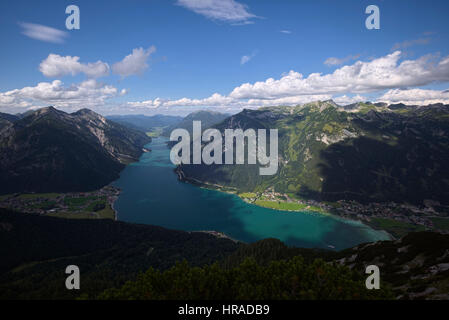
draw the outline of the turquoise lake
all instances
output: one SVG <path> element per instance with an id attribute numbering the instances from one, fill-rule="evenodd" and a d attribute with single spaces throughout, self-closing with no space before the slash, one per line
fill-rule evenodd
<path id="1" fill-rule="evenodd" d="M 169 155 L 170 151 L 166 145 L 166 138 L 157 138 L 147 145 L 152 151 L 141 156 L 140 161 L 129 165 L 123 170 L 119 179 L 112 184 L 123 190 L 114 206 L 118 213 L 118 219 L 122 221 L 162 226 L 167 228 L 190 231 L 211 230 L 220 231 L 235 239 L 247 242 L 252 242 L 266 238 L 277 238 L 291 246 L 325 248 L 332 246 L 337 250 L 354 246 L 360 243 L 390 239 L 384 231 L 376 231 L 361 223 L 308 212 L 288 212 L 262 208 L 245 202 L 237 196 L 217 191 L 204 189 L 179 181 L 173 170 L 175 166 L 170 162 Z"/>

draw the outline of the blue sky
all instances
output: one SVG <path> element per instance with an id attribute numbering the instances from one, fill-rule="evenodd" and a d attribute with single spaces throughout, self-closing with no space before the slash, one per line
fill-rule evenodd
<path id="1" fill-rule="evenodd" d="M 449 102 L 448 84 L 449 78 L 449 23 L 447 17 L 449 6 L 448 1 L 376 0 L 366 1 L 296 0 L 173 0 L 89 1 L 0 1 L 0 38 L 3 44 L 0 53 L 0 112 L 23 112 L 29 109 L 50 105 L 69 111 L 87 107 L 104 114 L 145 113 L 185 114 L 199 108 L 236 112 L 242 109 L 281 104 L 290 105 L 331 98 L 341 104 L 365 100 L 414 103 Z M 380 30 L 368 30 L 365 26 L 365 8 L 372 3 L 380 8 Z M 80 30 L 67 30 L 65 8 L 72 3 L 80 8 Z"/>

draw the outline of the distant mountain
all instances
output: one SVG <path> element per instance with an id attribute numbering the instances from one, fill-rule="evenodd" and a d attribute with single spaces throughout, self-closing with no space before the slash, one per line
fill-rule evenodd
<path id="1" fill-rule="evenodd" d="M 10 114 L 4 113 L 0 113 L 0 132 L 5 128 L 10 126 L 16 121 L 21 118 L 18 117 L 18 116 Z"/>
<path id="2" fill-rule="evenodd" d="M 342 106 L 338 106 L 339 109 L 348 110 L 360 111 L 364 108 L 369 108 L 367 109 L 376 108 L 384 108 L 388 106 L 388 104 L 380 102 L 381 103 L 372 103 L 368 101 L 366 102 L 359 102 Z"/>
<path id="3" fill-rule="evenodd" d="M 192 113 L 188 115 L 179 122 L 169 127 L 163 131 L 163 135 L 170 137 L 171 132 L 175 129 L 186 129 L 191 134 L 193 130 L 193 121 L 201 121 L 202 129 L 209 128 L 221 122 L 229 116 L 229 114 L 225 114 L 217 112 L 211 111 L 206 111 L 202 110 L 198 111 Z"/>
<path id="4" fill-rule="evenodd" d="M 99 188 L 118 178 L 120 171 L 124 168 L 125 164 L 137 160 L 141 153 L 143 145 L 151 141 L 145 134 L 128 128 L 108 120 L 92 111 L 85 109 L 69 114 L 51 107 L 47 107 L 28 114 L 0 132 L 0 193 L 27 192 L 53 192 L 86 191 Z"/>
<path id="5" fill-rule="evenodd" d="M 275 176 L 259 176 L 258 165 L 181 165 L 178 169 L 178 174 L 186 180 L 193 182 L 234 188 L 241 192 L 248 191 L 262 192 L 272 187 L 277 191 L 295 196 L 327 201 L 346 200 L 356 200 L 362 202 L 390 202 L 421 204 L 426 200 L 432 200 L 445 204 L 449 204 L 449 135 L 449 106 L 440 104 L 416 107 L 410 107 L 395 105 L 391 109 L 382 104 L 370 104 L 365 103 L 355 106 L 356 111 L 347 112 L 331 101 L 312 103 L 295 107 L 275 107 L 256 110 L 245 110 L 228 118 L 216 127 L 223 133 L 225 129 L 254 128 L 279 129 L 279 170 Z"/>
<path id="6" fill-rule="evenodd" d="M 20 119 L 21 118 L 17 115 L 14 115 L 6 113 L 1 113 L 0 111 L 0 119 L 7 120 L 7 121 L 14 122 Z"/>
<path id="7" fill-rule="evenodd" d="M 105 117 L 108 119 L 121 124 L 129 128 L 130 128 L 147 132 L 151 131 L 155 128 L 162 128 L 172 126 L 180 122 L 183 118 L 179 116 L 157 115 L 152 116 L 138 115 L 114 115 Z"/>

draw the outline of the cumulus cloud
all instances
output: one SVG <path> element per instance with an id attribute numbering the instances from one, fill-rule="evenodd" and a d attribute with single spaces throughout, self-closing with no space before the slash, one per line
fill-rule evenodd
<path id="1" fill-rule="evenodd" d="M 215 108 L 232 112 L 237 112 L 244 108 L 254 109 L 265 106 L 288 105 L 298 105 L 314 101 L 331 99 L 341 105 L 370 100 L 392 103 L 402 102 L 409 104 L 427 104 L 439 102 L 449 103 L 449 90 L 444 91 L 419 89 L 420 86 L 449 81 L 449 57 L 429 55 L 412 60 L 401 59 L 400 51 L 366 62 L 358 61 L 351 65 L 343 66 L 328 74 L 313 73 L 305 77 L 300 73 L 293 71 L 283 75 L 277 80 L 272 78 L 259 82 L 243 84 L 233 89 L 230 94 L 224 95 L 215 93 L 208 97 L 197 99 L 189 97 L 178 99 L 167 99 L 159 98 L 148 100 L 117 103 L 104 103 L 109 99 L 127 94 L 127 89 L 119 90 L 113 86 L 101 84 L 92 79 L 65 87 L 60 80 L 40 83 L 34 87 L 27 87 L 0 93 L 0 108 L 31 108 L 41 105 L 55 105 L 68 108 L 88 107 L 108 113 L 113 112 L 159 112 L 169 110 L 190 110 L 194 108 Z M 124 69 L 120 70 L 123 76 L 134 74 L 145 68 L 146 60 L 135 57 L 149 56 L 152 49 L 144 50 L 140 48 L 135 50 L 121 62 Z M 69 73 L 79 71 L 79 65 L 86 66 L 72 57 L 59 57 L 50 61 L 57 61 L 62 58 L 64 68 L 55 63 L 50 65 L 56 65 L 55 70 L 48 68 L 43 74 Z M 369 92 L 371 99 L 364 97 Z M 382 94 L 378 99 L 374 97 Z"/>
<path id="2" fill-rule="evenodd" d="M 149 100 L 134 102 L 128 102 L 128 105 L 133 107 L 148 108 L 171 107 L 176 107 L 181 106 L 185 107 L 192 106 L 225 106 L 234 105 L 239 102 L 229 97 L 223 96 L 217 93 L 215 93 L 208 98 L 200 99 L 196 99 L 184 98 L 173 100 L 168 99 L 164 100 L 159 98 L 153 100 Z"/>
<path id="3" fill-rule="evenodd" d="M 270 78 L 263 82 L 257 82 L 253 84 L 247 83 L 243 84 L 232 91 L 230 96 L 239 99 L 245 99 L 258 98 L 271 99 L 288 96 L 322 94 L 328 94 L 365 93 L 402 87 L 414 87 L 431 83 L 449 81 L 449 56 L 441 59 L 428 55 L 415 60 L 406 60 L 399 63 L 401 52 L 397 51 L 389 55 L 366 62 L 358 61 L 352 65 L 344 66 L 329 74 L 313 73 L 306 77 L 296 71 L 291 71 L 278 80 Z"/>
<path id="4" fill-rule="evenodd" d="M 342 67 L 329 74 L 313 73 L 306 77 L 296 71 L 291 71 L 277 80 L 270 78 L 263 82 L 249 83 L 243 84 L 237 87 L 228 95 L 214 94 L 208 98 L 198 99 L 185 98 L 174 100 L 155 99 L 138 102 L 128 102 L 129 106 L 140 108 L 152 108 L 150 109 L 177 107 L 215 107 L 230 108 L 234 110 L 245 108 L 252 108 L 281 105 L 297 105 L 319 100 L 327 100 L 332 99 L 338 104 L 343 105 L 370 100 L 361 93 L 379 92 L 390 89 L 378 101 L 392 102 L 409 101 L 414 103 L 425 104 L 446 101 L 449 91 L 438 91 L 415 89 L 404 91 L 397 88 L 425 85 L 435 82 L 449 82 L 449 57 L 439 58 L 435 56 L 426 56 L 413 60 L 405 60 L 399 63 L 402 54 L 398 51 L 383 57 L 367 62 L 358 61 L 352 65 Z"/>
<path id="5" fill-rule="evenodd" d="M 378 101 L 389 103 L 402 103 L 412 105 L 426 105 L 436 103 L 442 103 L 449 104 L 449 90 L 439 91 L 440 90 L 421 89 L 417 88 L 415 89 L 393 89 L 388 91 L 380 97 L 379 96 Z"/>
<path id="6" fill-rule="evenodd" d="M 47 42 L 58 43 L 63 43 L 66 37 L 68 37 L 68 33 L 54 28 L 38 24 L 29 23 L 23 22 L 18 23 L 22 29 L 22 34 L 33 39 Z"/>
<path id="7" fill-rule="evenodd" d="M 162 106 L 163 105 L 163 101 L 159 98 L 157 98 L 153 100 L 148 100 L 131 102 L 127 102 L 127 106 L 136 109 L 156 109 Z"/>
<path id="8" fill-rule="evenodd" d="M 106 76 L 109 74 L 109 65 L 101 61 L 98 61 L 94 63 L 90 63 L 84 64 L 79 62 L 80 57 L 74 56 L 62 56 L 55 54 L 50 54 L 46 59 L 41 62 L 39 69 L 46 77 L 58 77 L 71 74 L 73 76 L 80 73 L 83 73 L 90 78 L 96 78 Z"/>
<path id="9" fill-rule="evenodd" d="M 355 103 L 360 102 L 365 102 L 369 100 L 365 97 L 360 95 L 357 95 L 350 97 L 346 95 L 342 95 L 344 96 L 334 97 L 333 100 L 334 102 L 340 105 L 346 105 Z"/>
<path id="10" fill-rule="evenodd" d="M 196 13 L 204 16 L 209 19 L 214 20 L 222 21 L 235 24 L 244 24 L 251 23 L 251 19 L 256 18 L 256 16 L 248 11 L 248 7 L 234 0 L 178 0 L 177 5 L 184 7 Z"/>
<path id="11" fill-rule="evenodd" d="M 26 109 L 32 107 L 32 103 L 23 99 L 22 99 L 17 95 L 16 94 L 16 90 L 11 90 L 13 91 L 3 92 L 5 93 L 0 93 L 0 108 L 6 108 L 10 109 L 11 108 Z"/>
<path id="12" fill-rule="evenodd" d="M 26 108 L 51 105 L 55 105 L 66 108 L 82 108 L 86 107 L 90 108 L 95 107 L 100 105 L 104 105 L 106 99 L 112 98 L 118 94 L 118 89 L 110 85 L 104 85 L 97 82 L 93 78 L 77 84 L 73 84 L 65 88 L 60 80 L 55 80 L 51 82 L 42 82 L 33 87 L 26 87 L 5 92 L 0 92 L 0 108 L 4 108 L 19 107 Z"/>
<path id="13" fill-rule="evenodd" d="M 361 56 L 359 55 L 349 55 L 349 56 L 342 58 L 331 57 L 325 60 L 324 64 L 330 66 L 340 65 L 345 63 L 349 61 L 358 59 Z"/>
<path id="14" fill-rule="evenodd" d="M 85 74 L 88 78 L 97 78 L 109 75 L 110 69 L 109 65 L 105 62 L 99 61 L 92 63 L 80 63 L 80 57 L 74 56 L 61 56 L 57 54 L 50 54 L 46 59 L 41 62 L 39 69 L 46 77 L 59 77 L 67 75 L 71 75 L 74 76 L 81 73 Z M 112 68 L 113 72 L 122 76 L 125 77 L 132 75 L 140 75 L 149 67 L 147 62 L 151 54 L 156 51 L 156 47 L 152 46 L 147 49 L 139 48 L 133 49 L 132 53 L 126 56 L 123 60 L 113 64 Z"/>
<path id="15" fill-rule="evenodd" d="M 332 95 L 324 94 L 319 95 L 301 95 L 285 97 L 273 99 L 253 99 L 243 100 L 239 103 L 243 106 L 263 107 L 274 106 L 292 106 L 299 105 L 315 101 L 324 101 L 332 99 Z"/>
<path id="16" fill-rule="evenodd" d="M 115 63 L 112 67 L 113 72 L 122 76 L 122 77 L 126 77 L 132 75 L 139 75 L 143 73 L 148 67 L 147 61 L 151 54 L 155 52 L 156 48 L 152 46 L 146 50 L 142 48 L 137 48 L 133 49 L 132 53 L 126 56 L 122 61 Z"/>
<path id="17" fill-rule="evenodd" d="M 234 99 L 231 98 L 226 96 L 223 96 L 217 93 L 214 93 L 214 94 L 207 98 L 203 99 L 196 99 L 184 98 L 167 102 L 166 105 L 169 106 L 219 106 L 230 105 L 234 103 Z"/>
<path id="18" fill-rule="evenodd" d="M 209 97 L 202 99 L 183 98 L 174 100 L 166 99 L 166 100 L 158 98 L 153 100 L 140 101 L 134 102 L 128 102 L 128 106 L 136 108 L 150 109 L 180 107 L 225 107 L 242 109 L 245 108 L 255 108 L 267 106 L 288 105 L 296 105 L 319 100 L 328 100 L 333 97 L 330 95 L 317 95 L 299 96 L 287 97 L 269 100 L 263 99 L 255 99 L 241 100 L 226 96 L 221 95 L 217 93 L 215 93 Z"/>

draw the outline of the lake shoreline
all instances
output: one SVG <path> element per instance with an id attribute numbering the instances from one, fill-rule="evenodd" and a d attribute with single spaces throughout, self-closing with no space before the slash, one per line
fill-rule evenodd
<path id="1" fill-rule="evenodd" d="M 206 184 L 191 179 L 186 181 L 182 171 L 176 168 L 170 160 L 170 150 L 166 144 L 166 138 L 154 138 L 152 142 L 144 147 L 151 148 L 152 152 L 143 154 L 137 163 L 130 164 L 121 174 L 120 178 L 112 184 L 123 191 L 114 206 L 118 214 L 118 220 L 127 222 L 156 225 L 171 229 L 192 232 L 205 231 L 219 237 L 223 234 L 240 242 L 251 243 L 268 238 L 277 238 L 291 246 L 309 248 L 326 248 L 333 247 L 340 250 L 362 243 L 388 239 L 384 232 L 376 231 L 360 223 L 349 223 L 331 215 L 304 209 L 293 212 L 268 208 L 250 203 L 241 197 L 236 189 L 210 184 Z"/>
<path id="2" fill-rule="evenodd" d="M 247 203 L 258 207 L 270 209 L 278 211 L 289 212 L 293 213 L 294 212 L 304 214 L 317 214 L 323 216 L 350 222 L 357 222 L 363 225 L 376 231 L 380 231 L 385 233 L 387 237 L 391 240 L 396 240 L 397 238 L 392 235 L 389 231 L 375 226 L 361 219 L 351 219 L 344 217 L 328 212 L 323 211 L 323 209 L 317 210 L 300 209 L 296 210 L 292 210 L 277 208 L 266 206 L 261 205 L 250 201 L 241 196 L 236 189 L 231 187 L 227 187 L 215 184 L 211 184 L 192 178 L 187 178 L 182 170 L 178 165 L 174 170 L 178 177 L 179 181 L 186 183 L 208 190 L 212 190 L 234 195 L 243 201 Z M 318 202 L 319 205 L 325 205 L 324 203 Z"/>

